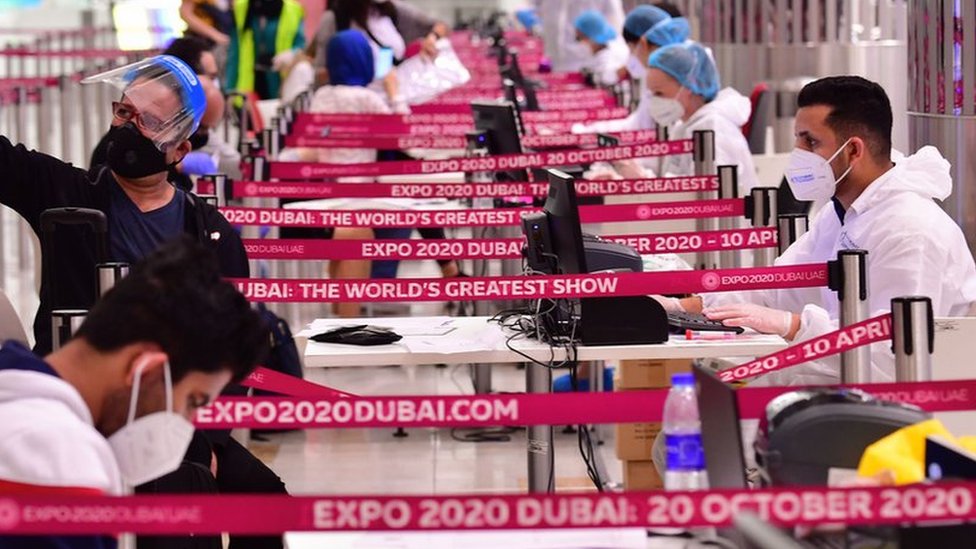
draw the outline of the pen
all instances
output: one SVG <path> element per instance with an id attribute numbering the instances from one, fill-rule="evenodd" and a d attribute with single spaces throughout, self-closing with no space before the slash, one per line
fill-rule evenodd
<path id="1" fill-rule="evenodd" d="M 707 331 L 693 330 L 687 329 L 685 335 L 687 340 L 732 340 L 736 339 L 736 335 L 734 332 L 724 331 Z"/>

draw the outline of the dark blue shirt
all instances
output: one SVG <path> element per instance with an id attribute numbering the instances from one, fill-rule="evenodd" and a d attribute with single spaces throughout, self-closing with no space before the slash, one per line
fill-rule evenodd
<path id="1" fill-rule="evenodd" d="M 105 536 L 0 536 L 0 549 L 116 549 L 118 543 L 114 537 Z M 20 343 L 13 341 L 6 341 L 0 349 L 0 371 L 9 370 L 20 370 L 37 372 L 58 377 L 57 373 L 51 366 Z M 4 493 L 0 489 L 0 497 Z"/>
<path id="2" fill-rule="evenodd" d="M 112 182 L 109 218 L 109 241 L 111 260 L 133 264 L 157 249 L 164 243 L 184 233 L 184 224 L 186 197 L 184 191 L 176 189 L 173 199 L 163 207 L 147 212 L 142 212 L 117 183 Z"/>

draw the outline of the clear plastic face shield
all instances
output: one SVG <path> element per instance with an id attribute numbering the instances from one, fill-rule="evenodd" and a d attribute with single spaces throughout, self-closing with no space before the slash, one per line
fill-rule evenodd
<path id="1" fill-rule="evenodd" d="M 113 127 L 130 122 L 161 151 L 165 152 L 168 148 L 185 140 L 195 131 L 206 108 L 205 92 L 197 76 L 189 66 L 173 56 L 157 56 L 88 77 L 82 80 L 83 84 L 101 83 L 113 86 L 120 92 L 120 97 L 113 102 Z"/>

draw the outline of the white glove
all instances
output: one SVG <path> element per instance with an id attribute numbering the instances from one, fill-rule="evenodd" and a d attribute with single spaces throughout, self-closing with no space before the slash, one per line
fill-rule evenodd
<path id="1" fill-rule="evenodd" d="M 675 313 L 686 312 L 679 299 L 675 298 L 658 295 L 650 295 L 650 297 L 659 302 L 667 313 Z"/>
<path id="2" fill-rule="evenodd" d="M 296 54 L 295 50 L 286 50 L 275 55 L 272 60 L 272 69 L 279 72 L 291 65 L 295 58 Z"/>
<path id="3" fill-rule="evenodd" d="M 703 314 L 712 320 L 722 321 L 725 325 L 733 327 L 743 327 L 750 328 L 760 333 L 779 335 L 785 337 L 791 332 L 793 321 L 793 314 L 787 311 L 773 309 L 749 303 L 741 303 L 703 309 Z"/>

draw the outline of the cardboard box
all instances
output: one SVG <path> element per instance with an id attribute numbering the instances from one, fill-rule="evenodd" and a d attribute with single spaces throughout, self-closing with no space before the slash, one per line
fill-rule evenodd
<path id="1" fill-rule="evenodd" d="M 622 463 L 624 488 L 631 491 L 648 490 L 655 490 L 663 488 L 663 481 L 657 472 L 652 461 L 646 460 L 644 461 L 625 461 Z"/>
<path id="2" fill-rule="evenodd" d="M 627 390 L 665 388 L 670 386 L 671 376 L 675 373 L 691 371 L 691 359 L 653 360 L 642 359 L 640 360 L 621 360 L 615 378 L 615 389 L 622 389 Z"/>
<path id="3" fill-rule="evenodd" d="M 615 434 L 616 456 L 622 460 L 634 460 L 639 461 L 651 459 L 651 454 L 653 443 L 661 431 L 662 423 L 654 422 L 652 423 L 631 423 L 615 425 Z"/>

